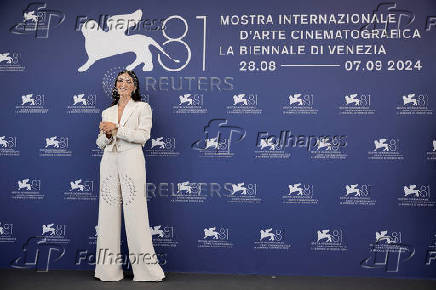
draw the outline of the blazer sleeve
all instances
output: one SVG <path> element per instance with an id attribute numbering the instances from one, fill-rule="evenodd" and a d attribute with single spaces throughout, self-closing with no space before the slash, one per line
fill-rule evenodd
<path id="1" fill-rule="evenodd" d="M 140 109 L 138 127 L 135 129 L 129 128 L 125 126 L 123 127 L 120 126 L 117 131 L 116 137 L 124 140 L 129 142 L 141 144 L 143 148 L 145 144 L 150 137 L 151 130 L 152 126 L 152 112 L 151 108 L 149 104 L 144 102 Z"/>
<path id="2" fill-rule="evenodd" d="M 102 150 L 104 150 L 105 147 L 112 142 L 113 138 L 114 137 L 108 138 L 107 138 L 105 133 L 102 131 L 101 130 L 97 138 L 96 143 L 98 147 Z M 102 111 L 102 121 L 105 120 L 104 116 L 104 112 L 106 111 Z"/>

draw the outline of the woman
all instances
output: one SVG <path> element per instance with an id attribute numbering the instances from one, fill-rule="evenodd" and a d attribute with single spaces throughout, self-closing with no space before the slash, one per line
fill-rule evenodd
<path id="1" fill-rule="evenodd" d="M 102 121 L 99 126 L 100 132 L 96 141 L 97 146 L 104 151 L 100 165 L 100 185 L 97 244 L 96 249 L 96 258 L 95 277 L 103 281 L 118 281 L 124 278 L 122 267 L 123 258 L 120 252 L 121 218 L 121 211 L 123 210 L 129 253 L 129 259 L 132 266 L 135 281 L 162 281 L 165 276 L 154 251 L 149 224 L 145 192 L 146 180 L 145 161 L 142 148 L 149 138 L 152 125 L 152 112 L 150 107 L 147 103 L 140 101 L 139 86 L 138 79 L 133 71 L 124 70 L 118 74 L 112 94 L 113 100 L 112 106 L 102 111 Z"/>

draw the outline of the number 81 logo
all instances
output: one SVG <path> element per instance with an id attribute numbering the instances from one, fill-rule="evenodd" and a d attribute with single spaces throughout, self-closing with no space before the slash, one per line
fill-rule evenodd
<path id="1" fill-rule="evenodd" d="M 172 37 L 168 36 L 164 29 L 162 32 L 163 36 L 167 39 L 162 45 L 164 48 L 167 44 L 176 43 L 180 44 L 185 47 L 187 55 L 185 61 L 180 67 L 176 68 L 171 68 L 165 65 L 162 61 L 162 60 L 159 53 L 158 56 L 158 61 L 160 65 L 168 71 L 179 71 L 186 67 L 186 65 L 190 62 L 191 56 L 191 50 L 187 43 L 186 42 L 182 40 L 186 35 L 188 31 L 188 25 L 186 21 L 183 17 L 176 15 L 174 15 L 169 17 L 163 21 L 162 26 L 166 27 L 167 22 L 173 19 L 177 19 L 181 20 L 184 24 L 185 28 L 184 32 L 179 36 L 177 37 Z"/>

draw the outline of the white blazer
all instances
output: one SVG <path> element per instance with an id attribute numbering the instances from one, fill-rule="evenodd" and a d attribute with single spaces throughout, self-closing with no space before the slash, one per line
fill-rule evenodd
<path id="1" fill-rule="evenodd" d="M 131 99 L 126 105 L 123 112 L 116 135 L 109 138 L 107 138 L 105 133 L 100 132 L 96 141 L 97 146 L 104 151 L 113 151 L 115 145 L 117 150 L 118 151 L 125 151 L 134 147 L 142 146 L 143 148 L 150 136 L 152 125 L 152 111 L 149 104 L 141 101 L 135 101 Z M 118 105 L 114 105 L 102 111 L 102 121 L 112 122 L 116 124 L 118 123 Z"/>

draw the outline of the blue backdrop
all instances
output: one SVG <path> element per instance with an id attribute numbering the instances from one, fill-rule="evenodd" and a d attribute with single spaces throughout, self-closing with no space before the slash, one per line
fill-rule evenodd
<path id="1" fill-rule="evenodd" d="M 1 208 L 0 217 L 1 267 L 48 269 L 93 269 L 98 208 L 100 151 L 95 144 L 102 110 L 110 105 L 115 76 L 122 68 L 134 69 L 139 78 L 141 95 L 153 110 L 152 136 L 145 147 L 149 217 L 155 247 L 164 271 L 259 274 L 412 277 L 432 279 L 436 277 L 435 171 L 436 157 L 435 110 L 436 40 L 436 4 L 433 0 L 388 2 L 368 1 L 191 1 L 161 1 L 154 1 L 52 1 L 44 2 L 2 1 L 0 23 L 1 128 L 0 132 Z M 128 251 L 123 226 L 122 239 L 123 253 Z"/>

